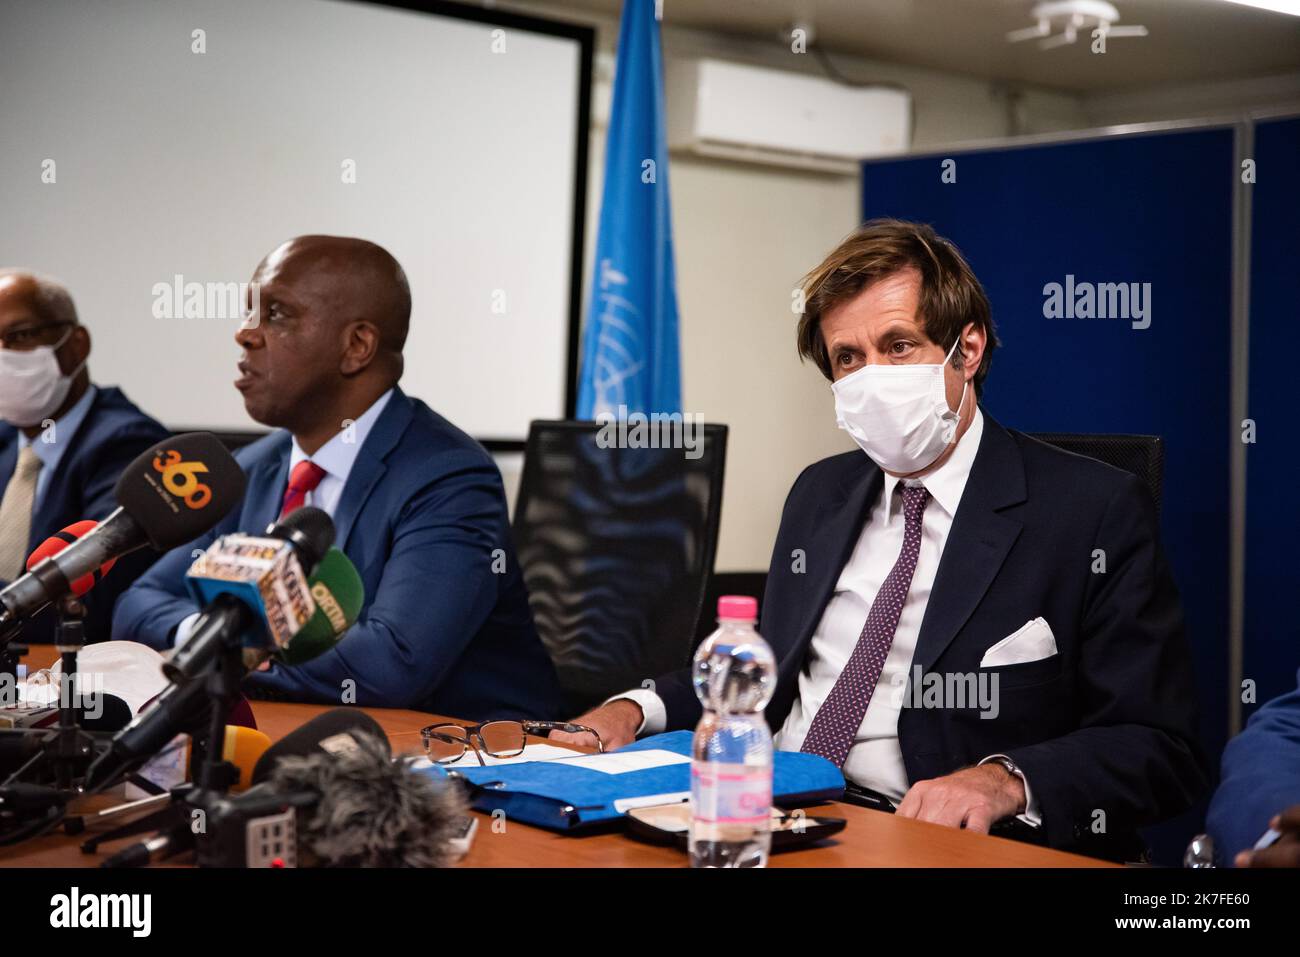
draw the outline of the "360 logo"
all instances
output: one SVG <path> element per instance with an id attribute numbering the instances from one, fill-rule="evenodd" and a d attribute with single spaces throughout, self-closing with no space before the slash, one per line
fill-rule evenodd
<path id="1" fill-rule="evenodd" d="M 172 450 L 156 455 L 153 464 L 155 471 L 161 473 L 163 485 L 169 493 L 183 500 L 189 508 L 196 510 L 203 508 L 209 503 L 212 494 L 210 487 L 199 482 L 196 476 L 208 471 L 207 465 L 197 461 L 183 461 L 179 452 Z"/>

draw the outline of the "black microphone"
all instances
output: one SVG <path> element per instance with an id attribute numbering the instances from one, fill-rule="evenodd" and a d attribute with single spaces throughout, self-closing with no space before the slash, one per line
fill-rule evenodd
<path id="1" fill-rule="evenodd" d="M 221 800 L 210 811 L 207 831 L 196 838 L 200 866 L 286 866 L 289 859 L 298 866 L 355 867 L 427 867 L 448 864 L 457 856 L 450 842 L 460 832 L 466 811 L 464 799 L 455 784 L 412 769 L 413 755 L 393 759 L 388 739 L 375 719 L 356 709 L 341 708 L 325 712 L 275 744 L 263 754 L 253 772 L 254 786 L 244 793 Z M 267 835 L 282 822 L 288 810 L 294 812 L 293 847 L 267 861 Z"/>
<path id="2" fill-rule="evenodd" d="M 84 791 L 94 792 L 133 771 L 164 748 L 177 734 L 191 733 L 203 727 L 210 714 L 210 700 L 203 682 L 192 682 L 185 685 L 172 685 L 157 696 L 125 727 L 113 736 L 110 746 L 88 767 L 84 781 Z"/>
<path id="3" fill-rule="evenodd" d="M 147 545 L 163 552 L 199 537 L 224 517 L 244 493 L 246 481 L 241 467 L 212 433 L 191 433 L 162 441 L 136 458 L 121 474 L 113 492 L 119 507 L 95 528 L 52 557 L 45 559 L 0 591 L 0 637 L 8 633 L 53 602 L 72 592 L 74 582 L 98 571 L 106 563 Z"/>
<path id="4" fill-rule="evenodd" d="M 0 708 L 0 720 L 7 721 L 12 728 L 27 731 L 56 730 L 60 718 L 59 711 L 61 704 L 73 708 L 77 715 L 77 722 L 84 730 L 100 732 L 116 732 L 126 727 L 132 720 L 132 710 L 123 698 L 107 692 L 90 690 L 67 693 L 61 692 L 60 697 L 43 706 L 24 706 Z"/>
<path id="5" fill-rule="evenodd" d="M 219 540 L 192 567 L 187 578 L 195 595 L 210 599 L 186 643 L 163 665 L 164 674 L 174 683 L 186 682 L 207 671 L 229 638 L 252 630 L 257 635 L 268 631 L 276 621 L 284 631 L 297 631 L 311 616 L 305 614 L 296 630 L 287 619 L 293 610 L 275 606 L 283 591 L 290 600 L 280 605 L 294 604 L 292 599 L 301 595 L 301 609 L 310 605 L 309 584 L 304 576 L 301 582 L 291 564 L 280 564 L 280 556 L 256 545 L 266 540 L 236 534 Z M 280 550 L 292 553 L 303 575 L 310 575 L 333 544 L 335 528 L 327 513 L 315 507 L 302 507 L 267 528 L 266 537 L 285 543 Z"/>
<path id="6" fill-rule="evenodd" d="M 163 748 L 178 733 L 193 733 L 210 714 L 210 700 L 205 682 L 190 680 L 212 664 L 227 639 L 260 625 L 258 615 L 243 598 L 230 593 L 218 595 L 203 612 L 190 639 L 163 668 L 173 683 L 114 737 L 111 746 L 88 767 L 84 784 L 86 791 L 97 791 L 128 774 Z M 325 512 L 314 508 L 300 508 L 267 531 L 271 537 L 286 540 L 300 560 L 315 566 L 329 549 L 334 536 L 334 525 Z"/>
<path id="7" fill-rule="evenodd" d="M 336 708 L 319 715 L 283 737 L 264 752 L 253 768 L 250 785 L 255 786 L 266 781 L 284 758 L 302 758 L 314 755 L 336 753 L 342 750 L 353 750 L 359 746 L 357 742 L 360 735 L 368 734 L 378 739 L 391 758 L 391 747 L 381 725 L 371 716 L 362 711 L 346 708 Z"/>
<path id="8" fill-rule="evenodd" d="M 126 847 L 101 862 L 100 868 L 116 868 L 141 867 L 173 856 L 193 846 L 193 837 L 190 821 L 186 820 L 145 840 Z"/>

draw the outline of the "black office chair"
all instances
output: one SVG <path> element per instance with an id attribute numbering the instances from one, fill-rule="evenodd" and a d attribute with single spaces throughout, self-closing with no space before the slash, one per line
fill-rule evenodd
<path id="1" fill-rule="evenodd" d="M 1161 505 L 1164 457 L 1164 442 L 1160 436 L 1122 434 L 1050 433 L 1026 433 L 1034 438 L 1064 450 L 1092 458 L 1134 474 L 1146 485 L 1152 496 L 1158 515 Z"/>
<path id="2" fill-rule="evenodd" d="M 514 520 L 514 536 L 538 631 L 558 671 L 568 711 L 574 715 L 608 697 L 687 663 L 716 549 L 728 428 L 705 424 L 697 458 L 688 458 L 682 448 L 601 448 L 596 439 L 602 426 L 595 422 L 539 421 L 531 423 Z"/>

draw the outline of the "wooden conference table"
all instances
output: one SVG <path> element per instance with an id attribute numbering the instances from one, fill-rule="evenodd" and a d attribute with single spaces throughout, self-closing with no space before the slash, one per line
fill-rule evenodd
<path id="1" fill-rule="evenodd" d="M 846 818 L 847 828 L 818 845 L 771 856 L 771 867 L 1112 867 L 1106 862 L 962 830 L 937 826 L 837 802 L 806 808 L 807 815 Z M 492 819 L 483 814 L 471 850 L 459 867 L 686 867 L 684 852 L 633 840 L 616 831 L 587 835 L 563 835 L 508 820 L 494 830 Z M 68 836 L 59 831 L 16 847 L 0 848 L 0 867 L 94 867 L 106 856 L 127 843 L 107 845 L 98 855 L 84 855 L 78 847 L 86 835 Z M 386 731 L 395 752 L 421 753 L 420 728 L 447 718 L 409 710 L 364 708 Z M 324 706 L 256 701 L 252 705 L 258 727 L 275 741 L 329 708 Z M 26 660 L 31 670 L 49 666 L 57 657 L 52 647 L 35 646 Z M 73 813 L 85 813 L 121 803 L 121 796 L 100 795 L 72 808 Z M 122 817 L 100 829 L 122 823 Z"/>

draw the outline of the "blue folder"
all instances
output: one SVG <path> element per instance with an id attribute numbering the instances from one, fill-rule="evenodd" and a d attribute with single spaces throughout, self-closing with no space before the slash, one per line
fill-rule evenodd
<path id="1" fill-rule="evenodd" d="M 680 763 L 611 774 L 579 766 L 560 760 L 457 769 L 454 773 L 470 785 L 470 800 L 474 809 L 489 813 L 502 810 L 509 819 L 563 832 L 620 819 L 625 814 L 614 806 L 616 801 L 690 791 L 690 762 Z M 773 802 L 780 806 L 800 806 L 840 798 L 845 785 L 841 771 L 821 756 L 796 752 L 777 751 L 774 756 Z M 690 757 L 693 732 L 677 731 L 645 738 L 609 754 L 614 755 L 637 751 L 662 750 Z M 441 778 L 447 771 L 434 765 L 426 772 Z"/>

